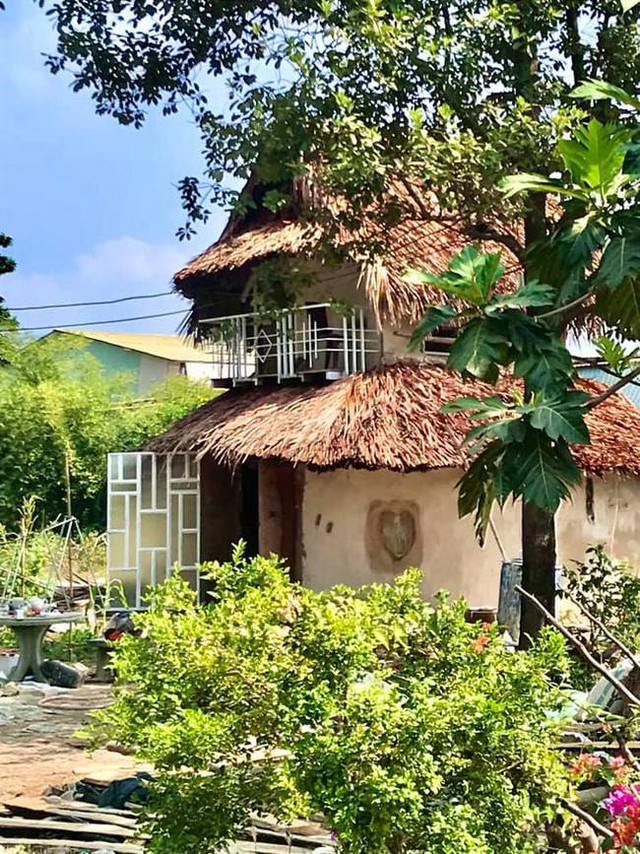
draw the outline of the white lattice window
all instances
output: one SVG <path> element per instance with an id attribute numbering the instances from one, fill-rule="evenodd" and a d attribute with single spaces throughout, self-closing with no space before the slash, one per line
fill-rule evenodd
<path id="1" fill-rule="evenodd" d="M 176 563 L 181 566 L 186 580 L 198 591 L 199 577 L 197 566 L 199 561 L 200 523 L 199 463 L 189 454 L 160 455 L 144 452 L 110 454 L 108 462 L 108 554 L 107 559 L 109 578 L 123 584 L 128 605 L 141 608 L 145 588 L 163 582 Z"/>

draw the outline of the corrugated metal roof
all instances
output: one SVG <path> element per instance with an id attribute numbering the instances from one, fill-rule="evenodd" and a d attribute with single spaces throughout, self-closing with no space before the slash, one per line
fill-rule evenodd
<path id="1" fill-rule="evenodd" d="M 587 379 L 591 379 L 606 385 L 610 386 L 617 382 L 617 378 L 597 367 L 580 367 L 578 370 L 579 375 Z M 630 383 L 619 392 L 626 396 L 636 407 L 640 408 L 640 386 Z"/>
<path id="2" fill-rule="evenodd" d="M 84 338 L 108 344 L 175 362 L 210 362 L 211 354 L 202 349 L 190 344 L 177 335 L 115 332 L 84 330 L 67 330 L 55 328 L 54 333 L 61 333 L 80 336 Z"/>

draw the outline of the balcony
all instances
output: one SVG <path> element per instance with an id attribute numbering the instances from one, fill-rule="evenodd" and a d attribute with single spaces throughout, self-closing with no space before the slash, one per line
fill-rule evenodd
<path id="1" fill-rule="evenodd" d="M 283 310 L 274 317 L 266 319 L 256 314 L 235 315 L 203 321 L 210 331 L 209 340 L 216 376 L 234 385 L 240 382 L 252 382 L 257 384 L 263 380 L 287 381 L 292 379 L 311 380 L 315 377 L 333 380 L 345 375 L 366 370 L 378 363 L 381 352 L 381 334 L 372 325 L 363 309 L 355 308 L 338 312 L 329 302 Z"/>

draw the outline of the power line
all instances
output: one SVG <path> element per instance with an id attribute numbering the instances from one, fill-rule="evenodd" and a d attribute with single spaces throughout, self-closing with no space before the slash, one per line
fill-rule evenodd
<path id="1" fill-rule="evenodd" d="M 63 331 L 69 328 L 77 328 L 90 326 L 129 322 L 140 320 L 153 319 L 183 314 L 190 309 L 184 309 L 168 312 L 139 316 L 96 321 L 87 321 L 79 323 L 65 324 L 64 326 L 56 327 L 51 325 L 31 327 L 20 327 L 16 330 L 0 329 L 0 332 L 28 332 L 50 330 L 57 328 Z"/>
<path id="2" fill-rule="evenodd" d="M 172 291 L 160 293 L 130 296 L 114 299 L 83 302 L 75 302 L 45 305 L 25 306 L 3 306 L 7 311 L 28 311 L 78 307 L 104 305 L 108 305 L 143 299 L 151 299 L 173 295 Z"/>

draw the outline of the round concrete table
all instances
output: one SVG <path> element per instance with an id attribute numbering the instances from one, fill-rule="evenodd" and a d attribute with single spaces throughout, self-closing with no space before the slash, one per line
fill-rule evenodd
<path id="1" fill-rule="evenodd" d="M 45 634 L 52 625 L 64 623 L 72 624 L 78 622 L 83 616 L 78 611 L 58 614 L 48 614 L 18 619 L 14 616 L 0 617 L 0 626 L 6 626 L 11 628 L 16 638 L 19 649 L 19 661 L 7 678 L 12 682 L 21 682 L 31 672 L 35 680 L 39 682 L 49 682 L 42 674 L 41 667 L 43 662 L 42 651 L 42 645 Z"/>

